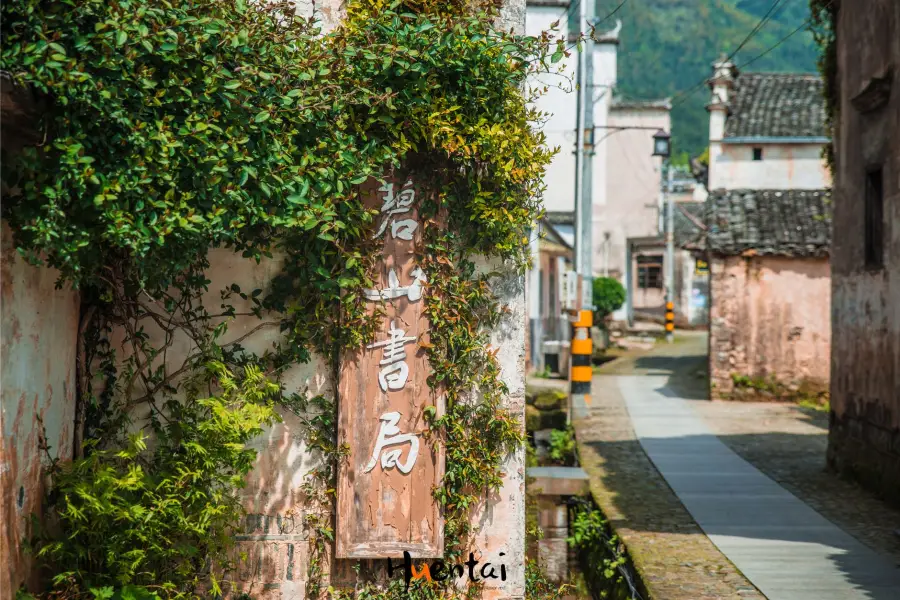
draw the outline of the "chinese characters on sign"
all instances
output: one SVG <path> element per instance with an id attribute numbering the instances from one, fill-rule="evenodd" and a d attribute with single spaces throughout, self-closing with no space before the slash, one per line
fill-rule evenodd
<path id="1" fill-rule="evenodd" d="M 382 423 L 379 432 L 377 442 L 370 461 L 364 471 L 369 473 L 376 465 L 381 455 L 381 467 L 387 469 L 395 466 L 402 472 L 407 474 L 411 471 L 417 457 L 419 441 L 416 435 L 408 434 L 401 434 L 397 424 L 400 419 L 400 412 L 391 412 L 381 416 Z M 384 447 L 407 443 L 411 444 L 406 461 L 402 463 L 398 462 L 401 456 L 402 449 L 395 449 L 382 454 Z"/>
<path id="2" fill-rule="evenodd" d="M 412 240 L 419 223 L 409 217 L 415 193 L 409 181 L 395 197 L 393 183 L 388 183 L 379 188 L 379 192 L 385 193 L 380 212 L 382 216 L 381 224 L 375 237 L 379 238 L 383 237 L 389 223 L 392 237 L 407 241 Z M 393 218 L 398 215 L 403 215 L 403 217 Z"/>
<path id="3" fill-rule="evenodd" d="M 431 489 L 440 483 L 444 467 L 442 451 L 422 438 L 424 409 L 430 406 L 440 410 L 441 397 L 427 385 L 428 360 L 417 342 L 428 340 L 428 323 L 423 310 L 423 294 L 427 281 L 424 272 L 415 262 L 416 243 L 421 240 L 421 225 L 418 219 L 417 190 L 411 180 L 390 179 L 381 187 L 372 181 L 360 187 L 367 206 L 379 212 L 372 235 L 384 244 L 375 286 L 363 292 L 373 314 L 377 307 L 384 314 L 383 323 L 373 342 L 342 360 L 339 389 L 339 437 L 351 450 L 339 473 L 337 556 L 344 558 L 372 558 L 400 556 L 405 549 L 420 557 L 440 557 L 443 547 L 442 518 Z"/>
<path id="4" fill-rule="evenodd" d="M 403 389 L 408 377 L 408 366 L 405 361 L 407 355 L 403 349 L 404 344 L 416 341 L 414 336 L 404 336 L 404 330 L 395 328 L 395 322 L 391 321 L 389 339 L 368 345 L 367 348 L 383 348 L 383 359 L 378 363 L 382 367 L 378 375 L 379 384 L 383 392 Z"/>

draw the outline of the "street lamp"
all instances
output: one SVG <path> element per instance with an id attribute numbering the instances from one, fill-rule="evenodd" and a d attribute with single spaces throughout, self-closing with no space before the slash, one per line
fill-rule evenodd
<path id="1" fill-rule="evenodd" d="M 664 204 L 666 211 L 665 236 L 666 247 L 665 282 L 666 293 L 665 316 L 666 341 L 673 342 L 674 325 L 674 208 L 672 200 L 672 171 L 668 160 L 671 152 L 670 135 L 661 129 L 653 135 L 653 156 L 660 156 L 664 164 L 661 173 L 663 180 L 663 188 Z"/>
<path id="2" fill-rule="evenodd" d="M 653 136 L 653 156 L 659 156 L 667 159 L 670 155 L 670 135 L 660 129 Z"/>

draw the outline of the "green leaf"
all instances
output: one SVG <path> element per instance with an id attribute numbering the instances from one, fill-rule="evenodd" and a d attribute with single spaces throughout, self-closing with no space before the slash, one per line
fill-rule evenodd
<path id="1" fill-rule="evenodd" d="M 123 30 L 118 30 L 116 37 L 116 46 L 122 46 L 126 42 L 128 37 L 127 32 Z"/>
<path id="2" fill-rule="evenodd" d="M 93 596 L 94 600 L 107 600 L 112 598 L 115 592 L 114 588 L 111 586 L 106 586 L 99 588 L 90 588 L 89 591 Z"/>
<path id="3" fill-rule="evenodd" d="M 269 119 L 271 115 L 268 111 L 260 111 L 254 118 L 254 123 L 260 123 L 264 122 Z"/>

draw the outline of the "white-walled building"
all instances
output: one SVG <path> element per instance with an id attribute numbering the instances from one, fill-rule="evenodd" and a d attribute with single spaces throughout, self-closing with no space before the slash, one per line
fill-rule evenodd
<path id="1" fill-rule="evenodd" d="M 626 248 L 628 238 L 659 236 L 661 200 L 661 159 L 652 156 L 653 136 L 658 129 L 670 131 L 669 100 L 635 101 L 623 99 L 616 94 L 618 44 L 623 29 L 619 21 L 612 29 L 594 34 L 593 73 L 588 91 L 593 98 L 593 151 L 586 156 L 591 161 L 592 233 L 592 266 L 594 275 L 616 277 L 626 286 Z M 545 176 L 546 188 L 543 199 L 548 221 L 562 238 L 574 239 L 576 120 L 578 105 L 576 81 L 578 58 L 576 49 L 572 49 L 570 56 L 557 63 L 557 73 L 535 77 L 529 85 L 549 88 L 536 102 L 536 106 L 547 115 L 542 127 L 550 146 L 558 146 L 560 150 L 547 169 Z M 557 36 L 585 28 L 570 24 L 569 2 L 565 0 L 529 0 L 526 9 L 526 33 L 537 37 L 559 20 Z M 538 306 L 536 295 L 531 318 L 545 320 L 559 315 L 547 314 L 548 306 Z M 549 285 L 547 278 L 536 272 L 530 279 L 531 285 Z M 624 308 L 617 316 L 624 318 Z"/>
<path id="2" fill-rule="evenodd" d="M 712 97 L 708 107 L 710 116 L 708 189 L 717 189 L 823 189 L 831 186 L 831 177 L 821 153 L 830 139 L 823 133 L 824 113 L 821 77 L 813 74 L 779 73 L 738 73 L 734 65 L 721 59 L 714 64 L 714 74 L 710 81 Z"/>
<path id="3" fill-rule="evenodd" d="M 710 309 L 710 374 L 713 398 L 746 398 L 747 390 L 734 383 L 743 380 L 765 381 L 779 390 L 805 389 L 807 394 L 827 390 L 829 376 L 830 318 L 831 175 L 821 152 L 829 141 L 826 127 L 822 79 L 816 75 L 787 73 L 739 73 L 728 60 L 718 60 L 710 83 L 710 143 L 705 244 L 709 263 Z"/>
<path id="4" fill-rule="evenodd" d="M 527 85 L 535 89 L 547 88 L 536 102 L 536 107 L 547 114 L 542 126 L 548 146 L 561 148 L 547 169 L 545 177 L 546 190 L 544 194 L 544 207 L 549 213 L 574 211 L 575 177 L 576 89 L 577 56 L 573 50 L 570 55 L 554 65 L 554 73 L 532 78 Z M 539 36 L 545 31 L 549 31 L 554 22 L 559 22 L 555 35 L 565 35 L 569 28 L 567 12 L 569 4 L 568 0 L 529 0 L 526 10 L 526 35 Z"/>

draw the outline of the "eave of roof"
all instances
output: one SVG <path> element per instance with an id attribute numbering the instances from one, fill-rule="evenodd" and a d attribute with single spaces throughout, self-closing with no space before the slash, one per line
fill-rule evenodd
<path id="1" fill-rule="evenodd" d="M 666 111 L 671 110 L 672 104 L 670 98 L 642 100 L 634 99 L 613 98 L 610 106 L 611 110 L 662 110 Z"/>
<path id="2" fill-rule="evenodd" d="M 719 189 L 710 193 L 706 203 L 705 220 L 707 229 L 705 237 L 708 250 L 713 254 L 731 256 L 744 254 L 801 257 L 826 257 L 830 254 L 831 236 L 831 193 L 829 189 L 806 190 L 725 190 Z"/>
<path id="3" fill-rule="evenodd" d="M 735 136 L 731 137 L 726 137 L 722 138 L 721 142 L 727 144 L 761 144 L 768 143 L 791 144 L 826 144 L 831 142 L 830 137 L 820 136 Z"/>

